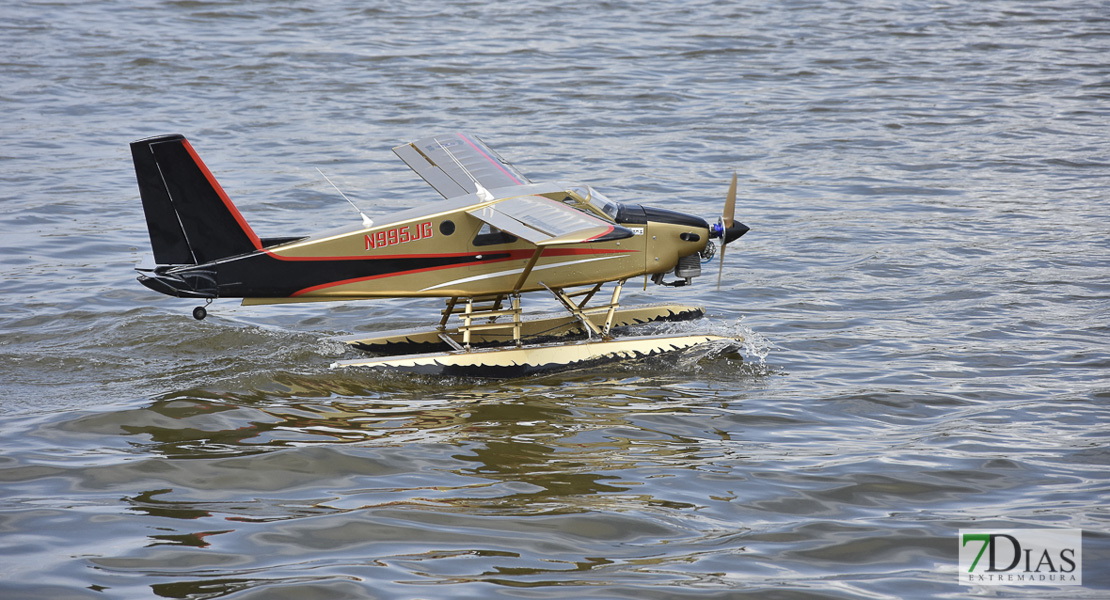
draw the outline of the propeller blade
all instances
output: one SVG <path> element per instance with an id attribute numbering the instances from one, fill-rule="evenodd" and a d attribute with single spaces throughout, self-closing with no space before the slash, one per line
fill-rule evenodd
<path id="1" fill-rule="evenodd" d="M 720 250 L 720 263 L 719 267 L 718 274 L 717 290 L 719 291 L 721 287 L 722 277 L 724 266 L 724 256 L 727 245 L 722 243 Z"/>
<path id="2" fill-rule="evenodd" d="M 737 173 L 734 171 L 733 177 L 731 183 L 726 199 L 725 207 L 722 216 L 723 221 L 726 228 L 730 227 L 734 224 L 735 203 L 737 187 Z"/>
<path id="3" fill-rule="evenodd" d="M 722 223 L 724 231 L 722 231 L 722 242 L 720 250 L 720 264 L 718 272 L 718 276 L 717 289 L 720 290 L 724 266 L 724 259 L 727 242 L 726 232 L 728 228 L 732 227 L 734 223 L 735 204 L 737 187 L 737 173 L 734 171 L 733 177 L 726 198 L 725 206 L 722 215 Z"/>

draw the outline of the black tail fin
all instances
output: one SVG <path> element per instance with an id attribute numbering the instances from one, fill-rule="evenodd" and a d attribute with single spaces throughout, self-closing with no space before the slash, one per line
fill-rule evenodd
<path id="1" fill-rule="evenodd" d="M 183 135 L 176 134 L 145 139 L 130 143 L 141 197 L 156 262 L 160 264 L 199 264 L 260 249 L 262 244 Z"/>

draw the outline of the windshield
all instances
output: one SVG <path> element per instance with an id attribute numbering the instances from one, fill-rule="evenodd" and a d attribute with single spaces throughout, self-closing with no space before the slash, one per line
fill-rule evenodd
<path id="1" fill-rule="evenodd" d="M 621 208 L 620 204 L 609 199 L 589 185 L 581 185 L 567 188 L 568 196 L 564 201 L 575 206 L 580 210 L 584 210 L 611 221 L 616 222 L 617 216 Z"/>
<path id="2" fill-rule="evenodd" d="M 597 210 L 607 215 L 615 221 L 617 217 L 617 211 L 619 207 L 616 202 L 608 199 L 604 194 L 593 189 L 593 187 L 587 185 L 583 195 L 588 203 Z"/>

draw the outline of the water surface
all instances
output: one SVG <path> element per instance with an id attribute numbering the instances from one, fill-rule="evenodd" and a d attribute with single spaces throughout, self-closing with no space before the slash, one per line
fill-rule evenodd
<path id="1" fill-rule="evenodd" d="M 1110 234 L 1110 17 L 1103 2 L 799 2 L 409 3 L 102 0 L 19 3 L 0 22 L 0 203 L 0 590 L 5 598 L 781 598 L 1106 597 L 1108 558 Z M 475 132 L 532 178 L 590 182 L 615 200 L 663 206 L 716 218 L 733 169 L 740 172 L 738 215 L 753 231 L 729 249 L 720 291 L 713 264 L 691 289 L 626 286 L 625 302 L 701 302 L 708 318 L 676 327 L 743 337 L 743 356 L 714 352 L 510 381 L 416 378 L 327 368 L 349 352 L 328 337 L 405 322 L 434 322 L 438 303 L 418 300 L 244 308 L 218 301 L 202 323 L 190 319 L 191 302 L 156 295 L 135 282 L 133 268 L 149 250 L 127 143 L 171 131 L 187 135 L 260 236 L 296 235 L 354 222 L 358 217 L 315 171 L 320 167 L 373 217 L 439 198 L 388 149 L 430 133 Z M 1061 527 L 1084 529 L 1084 586 L 1067 588 L 980 588 L 957 585 L 957 530 L 978 527 Z"/>

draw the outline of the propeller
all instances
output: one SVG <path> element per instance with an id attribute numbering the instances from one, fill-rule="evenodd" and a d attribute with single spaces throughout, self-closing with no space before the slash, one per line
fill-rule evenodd
<path id="1" fill-rule="evenodd" d="M 717 286 L 720 290 L 724 266 L 724 257 L 727 244 L 744 235 L 750 229 L 743 224 L 735 222 L 735 204 L 737 185 L 737 173 L 734 172 L 726 199 L 724 209 L 719 222 L 714 228 L 714 237 L 721 237 L 720 263 Z"/>

